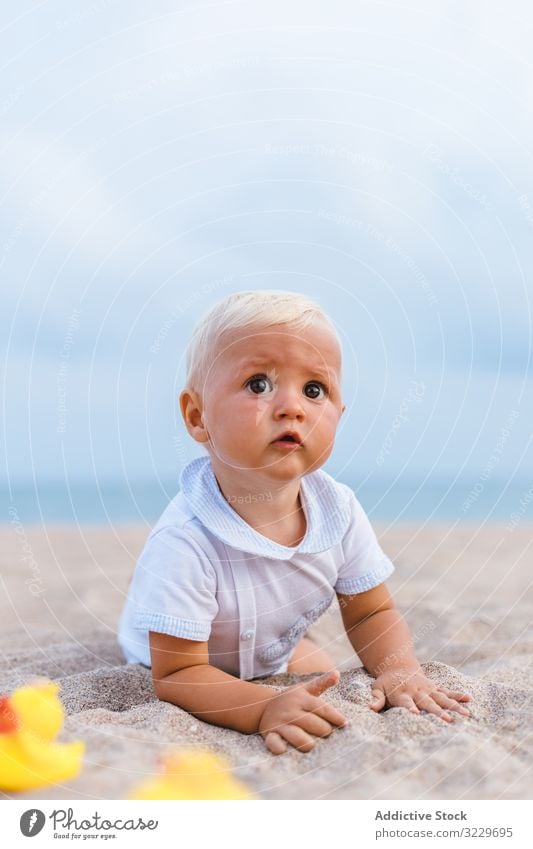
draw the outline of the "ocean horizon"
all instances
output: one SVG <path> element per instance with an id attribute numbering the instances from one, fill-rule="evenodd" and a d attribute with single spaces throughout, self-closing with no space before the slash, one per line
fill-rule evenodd
<path id="1" fill-rule="evenodd" d="M 492 521 L 514 523 L 533 519 L 533 481 L 524 479 L 516 480 L 449 479 L 427 478 L 409 478 L 369 479 L 363 481 L 343 480 L 352 488 L 372 521 Z M 179 490 L 178 478 L 164 481 L 84 480 L 71 481 L 4 482 L 0 490 L 0 524 L 27 523 L 78 523 L 107 524 L 111 522 L 154 523 Z"/>

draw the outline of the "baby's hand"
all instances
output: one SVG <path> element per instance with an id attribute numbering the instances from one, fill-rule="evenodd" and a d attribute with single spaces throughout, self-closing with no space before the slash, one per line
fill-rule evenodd
<path id="1" fill-rule="evenodd" d="M 309 752 L 314 746 L 316 741 L 313 737 L 327 737 L 332 731 L 334 726 L 344 726 L 347 722 L 346 718 L 338 711 L 319 697 L 327 689 L 337 684 L 341 675 L 337 669 L 316 677 L 308 682 L 290 687 L 267 702 L 259 723 L 259 731 L 263 737 L 267 748 L 274 754 L 281 754 L 287 751 L 287 743 L 303 752 Z"/>
<path id="2" fill-rule="evenodd" d="M 472 698 L 470 694 L 453 691 L 438 686 L 426 677 L 423 673 L 400 669 L 395 671 L 390 670 L 378 676 L 372 686 L 372 700 L 370 706 L 372 710 L 379 711 L 387 704 L 392 707 L 405 707 L 415 714 L 419 714 L 421 709 L 434 714 L 446 721 L 452 721 L 453 717 L 446 711 L 454 711 L 466 716 L 470 716 L 470 711 L 459 703 L 468 701 Z"/>

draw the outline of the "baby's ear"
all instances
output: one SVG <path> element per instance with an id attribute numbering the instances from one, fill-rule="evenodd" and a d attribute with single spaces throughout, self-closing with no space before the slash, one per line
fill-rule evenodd
<path id="1" fill-rule="evenodd" d="M 204 443 L 209 440 L 209 436 L 203 420 L 202 405 L 200 396 L 193 390 L 186 388 L 181 393 L 179 397 L 180 408 L 184 422 L 190 435 L 198 442 Z"/>
<path id="2" fill-rule="evenodd" d="M 343 414 L 346 408 L 346 406 L 344 403 L 341 410 L 341 415 Z"/>

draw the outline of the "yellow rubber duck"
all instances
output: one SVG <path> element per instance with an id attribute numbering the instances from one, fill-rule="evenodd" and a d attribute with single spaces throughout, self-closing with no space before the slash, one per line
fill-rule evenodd
<path id="1" fill-rule="evenodd" d="M 256 798 L 250 789 L 231 775 L 230 766 L 226 759 L 207 750 L 197 749 L 190 749 L 167 756 L 163 761 L 163 774 L 148 779 L 135 787 L 128 799 L 163 800 L 248 800 Z"/>
<path id="2" fill-rule="evenodd" d="M 65 744 L 54 742 L 64 723 L 64 710 L 58 695 L 59 685 L 48 681 L 39 681 L 33 685 L 20 688 L 7 697 L 0 697 L 0 788 L 5 791 L 19 792 L 63 781 L 73 777 L 79 773 L 85 746 L 81 741 Z"/>

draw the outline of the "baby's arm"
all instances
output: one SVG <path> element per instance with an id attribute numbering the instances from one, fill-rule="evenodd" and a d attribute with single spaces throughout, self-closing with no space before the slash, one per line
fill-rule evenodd
<path id="1" fill-rule="evenodd" d="M 376 678 L 372 691 L 371 707 L 375 710 L 381 710 L 387 702 L 392 706 L 403 706 L 417 714 L 423 709 L 449 721 L 453 718 L 445 709 L 467 715 L 471 712 L 458 702 L 469 701 L 470 695 L 439 687 L 424 675 L 423 671 L 415 656 L 409 630 L 384 583 L 370 590 L 354 595 L 338 595 L 345 629 L 352 645 L 368 672 Z"/>
<path id="2" fill-rule="evenodd" d="M 179 638 L 154 632 L 149 633 L 154 688 L 158 698 L 181 707 L 204 721 L 246 733 L 261 733 L 269 750 L 276 755 L 286 750 L 285 741 L 306 752 L 315 746 L 311 735 L 326 736 L 331 733 L 332 725 L 344 725 L 346 720 L 342 715 L 319 697 L 324 690 L 338 682 L 339 672 L 328 673 L 303 684 L 294 686 L 280 693 L 268 687 L 239 679 L 209 664 L 208 644 Z"/>

